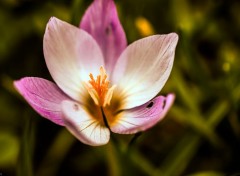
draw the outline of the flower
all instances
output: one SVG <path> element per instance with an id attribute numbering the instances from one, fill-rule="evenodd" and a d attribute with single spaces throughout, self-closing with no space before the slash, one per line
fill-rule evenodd
<path id="1" fill-rule="evenodd" d="M 31 106 L 42 116 L 59 125 L 65 126 L 71 133 L 83 143 L 94 146 L 103 145 L 109 141 L 111 132 L 123 134 L 131 134 L 148 129 L 154 125 L 163 118 L 171 106 L 174 100 L 174 95 L 160 96 L 155 97 L 163 87 L 169 76 L 173 65 L 175 50 L 178 39 L 178 35 L 174 33 L 163 35 L 154 35 L 138 40 L 127 46 L 125 34 L 118 18 L 116 8 L 113 0 L 95 0 L 86 11 L 80 24 L 79 28 L 53 17 L 48 22 L 44 36 L 43 46 L 45 60 L 49 71 L 55 83 L 42 78 L 32 77 L 26 77 L 14 82 L 15 87 Z"/>

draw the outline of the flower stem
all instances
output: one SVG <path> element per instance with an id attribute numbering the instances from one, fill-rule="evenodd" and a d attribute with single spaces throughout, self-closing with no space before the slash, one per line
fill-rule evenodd
<path id="1" fill-rule="evenodd" d="M 130 150 L 130 149 L 139 137 L 141 136 L 142 132 L 139 132 L 135 134 L 134 135 L 130 141 L 128 145 L 128 150 Z"/>
<path id="2" fill-rule="evenodd" d="M 101 111 L 104 123 L 107 128 L 111 131 L 111 130 L 108 123 L 107 119 L 104 112 L 103 108 L 101 106 Z"/>

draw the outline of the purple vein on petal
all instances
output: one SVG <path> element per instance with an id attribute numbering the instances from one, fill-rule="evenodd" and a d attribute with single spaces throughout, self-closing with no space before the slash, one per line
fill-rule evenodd
<path id="1" fill-rule="evenodd" d="M 81 28 L 88 32 L 96 40 L 100 47 L 103 53 L 106 66 L 106 69 L 109 73 L 113 71 L 112 70 L 118 58 L 124 49 L 126 48 L 127 44 L 125 33 L 119 20 L 115 4 L 114 4 L 113 0 L 95 0 L 90 6 L 85 13 L 80 24 L 80 28 Z"/>
<path id="2" fill-rule="evenodd" d="M 70 100 L 70 98 L 59 89 L 54 83 L 44 79 L 40 78 L 30 77 L 26 77 L 14 82 L 14 86 L 16 87 L 19 92 L 33 108 L 36 111 L 42 116 L 46 118 L 59 125 L 65 126 L 62 119 L 61 102 L 64 100 Z"/>
<path id="3" fill-rule="evenodd" d="M 130 134 L 135 133 L 140 131 L 144 131 L 151 127 L 164 118 L 164 117 L 173 104 L 175 98 L 175 94 L 169 94 L 165 97 L 163 96 L 159 96 L 150 101 L 151 102 L 153 102 L 152 106 L 148 109 L 149 102 L 148 102 L 138 107 L 122 111 L 119 117 L 119 121 L 112 126 L 111 125 L 111 130 L 116 133 L 125 134 Z"/>

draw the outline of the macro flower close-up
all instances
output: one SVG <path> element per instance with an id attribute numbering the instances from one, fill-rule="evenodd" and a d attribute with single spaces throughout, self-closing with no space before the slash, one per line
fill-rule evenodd
<path id="1" fill-rule="evenodd" d="M 240 49 L 240 0 L 223 1 L 199 0 L 71 0 L 45 0 L 41 1 L 27 0 L 0 0 L 0 31 L 1 35 L 0 46 L 0 176 L 10 175 L 23 176 L 56 176 L 77 175 L 90 176 L 94 175 L 107 176 L 236 176 L 240 173 L 239 161 L 240 153 Z"/>
<path id="2" fill-rule="evenodd" d="M 170 108 L 175 98 L 174 94 L 169 94 L 165 96 L 157 96 L 165 84 L 171 72 L 174 60 L 175 50 L 178 40 L 178 35 L 174 33 L 162 35 L 153 35 L 138 40 L 128 45 L 127 44 L 125 33 L 120 23 L 114 2 L 111 0 L 95 0 L 89 7 L 85 13 L 78 28 L 53 16 L 47 24 L 43 41 L 43 46 L 45 61 L 48 69 L 54 81 L 52 82 L 42 78 L 34 77 L 26 77 L 14 82 L 15 87 L 31 106 L 42 116 L 59 125 L 65 126 L 71 133 L 83 143 L 94 146 L 103 145 L 109 142 L 111 132 L 122 134 L 131 134 L 147 130 L 162 119 Z"/>

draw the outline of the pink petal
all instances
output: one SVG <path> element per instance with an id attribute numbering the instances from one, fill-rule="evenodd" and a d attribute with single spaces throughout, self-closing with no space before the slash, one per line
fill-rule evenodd
<path id="1" fill-rule="evenodd" d="M 98 43 L 102 50 L 104 56 L 106 67 L 106 69 L 110 74 L 118 58 L 121 53 L 126 47 L 127 43 L 125 33 L 123 29 L 119 20 L 115 4 L 114 4 L 113 0 L 95 0 L 90 6 L 85 13 L 85 14 L 82 19 L 80 26 L 83 29 L 93 36 L 94 38 Z"/>
<path id="2" fill-rule="evenodd" d="M 48 69 L 54 80 L 61 89 L 68 95 L 72 98 L 78 101 L 82 101 L 88 93 L 82 83 L 89 80 L 89 72 L 96 76 L 99 72 L 99 67 L 104 66 L 104 62 L 101 50 L 95 40 L 85 31 L 71 25 L 56 18 L 52 17 L 49 22 L 46 28 L 43 44 L 44 46 L 44 54 L 46 62 Z"/>
<path id="3" fill-rule="evenodd" d="M 131 134 L 146 130 L 154 125 L 161 120 L 162 120 L 172 105 L 174 101 L 175 97 L 173 94 L 168 94 L 167 97 L 161 96 L 159 96 L 143 105 L 140 106 L 135 108 L 123 111 L 118 115 L 119 119 L 114 125 L 110 127 L 112 132 L 123 134 Z"/>
<path id="4" fill-rule="evenodd" d="M 66 95 L 53 83 L 47 80 L 41 78 L 27 77 L 14 82 L 14 85 L 19 92 L 26 100 L 32 107 L 35 110 L 42 116 L 46 118 L 59 125 L 64 125 L 62 118 L 61 107 L 61 102 L 64 100 L 69 100 L 70 98 Z"/>
<path id="5" fill-rule="evenodd" d="M 85 109 L 84 107 L 77 103 L 72 101 L 63 101 L 62 103 L 62 107 L 64 116 L 63 118 L 66 128 L 77 138 L 82 142 L 85 144 L 93 146 L 98 146 L 106 144 L 109 141 L 110 137 L 110 133 L 109 129 L 99 122 L 96 118 L 92 117 L 91 116 Z"/>
<path id="6" fill-rule="evenodd" d="M 116 66 L 114 70 L 112 80 L 112 84 L 117 84 L 115 91 L 116 94 L 122 97 L 124 97 L 123 101 L 125 108 L 123 109 L 129 109 L 143 104 L 150 100 L 157 95 L 164 85 L 168 78 L 170 74 L 172 67 L 174 59 L 175 51 L 178 39 L 178 34 L 173 33 L 166 35 L 156 35 L 144 38 L 133 43 L 126 48 L 118 60 Z"/>

